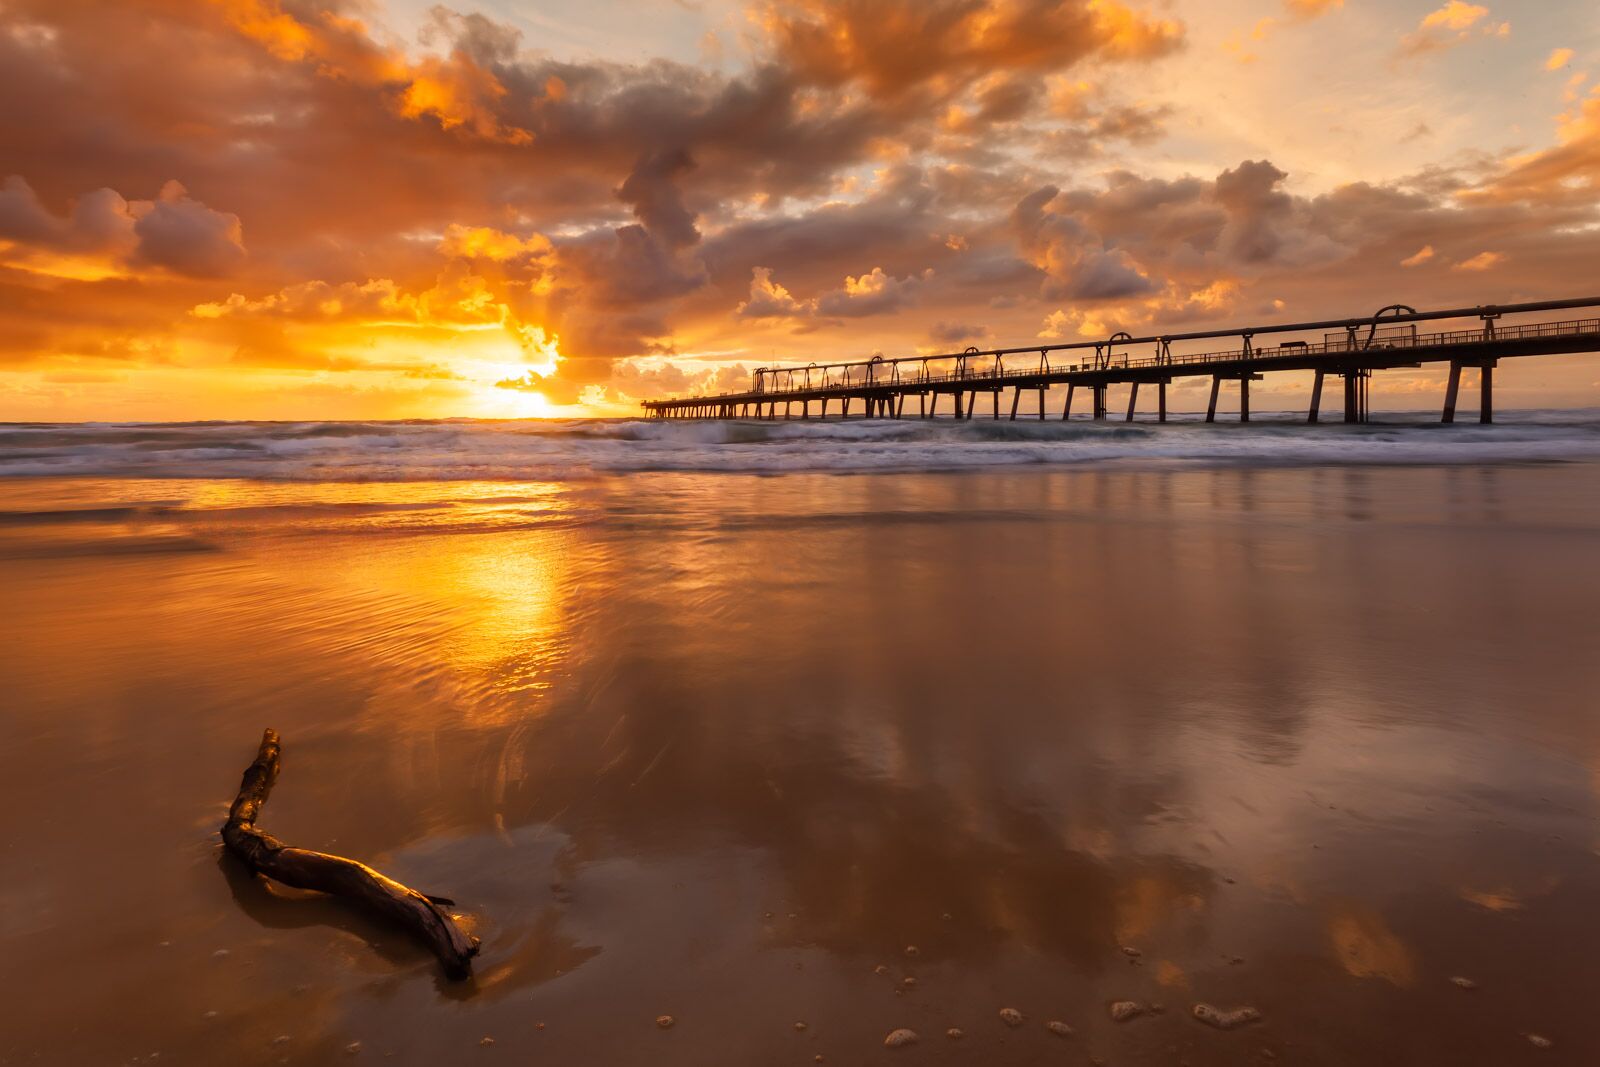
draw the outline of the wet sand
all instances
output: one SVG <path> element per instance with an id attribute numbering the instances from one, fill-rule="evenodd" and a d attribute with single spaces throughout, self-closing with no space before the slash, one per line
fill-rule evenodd
<path id="1" fill-rule="evenodd" d="M 220 481 L 15 480 L 0 485 L 0 850 L 0 1064 L 224 1063 L 863 1064 L 1495 1064 L 1600 1062 L 1600 565 L 1600 464 L 1463 468 L 1050 470 L 848 476 L 641 474 L 571 483 L 266 484 Z M 268 889 L 221 856 L 215 831 L 265 725 L 284 734 L 284 772 L 262 824 L 289 842 L 363 858 L 419 888 L 454 897 L 485 944 L 473 982 L 447 984 L 427 953 L 339 904 Z M 1225 1032 L 1191 1018 L 1193 1004 L 1258 1008 L 1262 1020 Z M 1114 1001 L 1164 1007 L 1117 1023 Z M 920 1035 L 913 1046 L 883 1047 L 897 1027 Z"/>

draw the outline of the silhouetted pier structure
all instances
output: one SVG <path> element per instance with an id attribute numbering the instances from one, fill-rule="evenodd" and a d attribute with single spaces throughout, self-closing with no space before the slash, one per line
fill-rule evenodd
<path id="1" fill-rule="evenodd" d="M 1222 383 L 1238 382 L 1241 421 L 1250 420 L 1250 383 L 1273 371 L 1311 371 L 1314 376 L 1306 421 L 1317 423 L 1326 378 L 1342 381 L 1344 422 L 1367 422 L 1369 389 L 1375 371 L 1448 363 L 1442 422 L 1454 422 L 1464 368 L 1480 371 L 1479 420 L 1492 423 L 1494 370 L 1503 358 L 1600 351 L 1600 317 L 1501 324 L 1506 315 L 1537 315 L 1600 306 L 1600 297 L 1424 312 L 1394 304 L 1368 317 L 1134 337 L 1122 331 L 1103 341 L 985 350 L 972 347 L 960 353 L 756 369 L 750 391 L 721 395 L 648 401 L 642 406 L 657 418 L 751 418 L 904 417 L 907 398 L 917 397 L 916 418 L 937 418 L 943 400 L 953 418 L 973 418 L 980 394 L 990 394 L 992 418 L 1001 418 L 1003 392 L 1011 390 L 1009 417 L 1016 420 L 1023 393 L 1038 392 L 1037 418 L 1045 419 L 1047 391 L 1058 384 L 1068 387 L 1060 418 L 1069 418 L 1078 389 L 1089 393 L 1092 419 L 1107 419 L 1110 387 L 1128 385 L 1127 422 L 1134 419 L 1141 385 L 1156 388 L 1158 421 L 1167 421 L 1167 386 L 1179 377 L 1211 377 L 1206 422 L 1214 422 Z M 1235 338 L 1238 345 L 1221 351 L 1174 353 L 1173 344 Z M 1420 333 L 1418 323 L 1476 319 L 1471 328 Z M 1258 344 L 1258 336 L 1318 333 L 1323 337 Z"/>

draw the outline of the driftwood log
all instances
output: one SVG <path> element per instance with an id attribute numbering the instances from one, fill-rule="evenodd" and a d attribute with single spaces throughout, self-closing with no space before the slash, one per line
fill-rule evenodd
<path id="1" fill-rule="evenodd" d="M 280 748 L 278 733 L 268 728 L 264 733 L 255 761 L 247 768 L 221 834 L 229 852 L 257 873 L 296 888 L 319 891 L 349 900 L 409 929 L 435 952 L 451 980 L 469 977 L 472 958 L 479 952 L 479 939 L 463 932 L 446 909 L 454 901 L 420 893 L 355 860 L 288 846 L 254 825 L 279 774 Z"/>

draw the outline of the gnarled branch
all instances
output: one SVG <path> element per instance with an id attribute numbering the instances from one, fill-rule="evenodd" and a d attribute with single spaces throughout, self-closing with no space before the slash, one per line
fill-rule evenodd
<path id="1" fill-rule="evenodd" d="M 228 850 L 255 872 L 296 888 L 319 891 L 348 899 L 411 930 L 435 952 L 450 979 L 462 979 L 470 975 L 471 960 L 479 951 L 479 939 L 463 932 L 445 908 L 454 903 L 447 898 L 426 895 L 401 884 L 362 863 L 334 855 L 290 847 L 254 826 L 280 771 L 280 746 L 277 731 L 265 730 L 255 761 L 247 768 L 221 834 Z"/>

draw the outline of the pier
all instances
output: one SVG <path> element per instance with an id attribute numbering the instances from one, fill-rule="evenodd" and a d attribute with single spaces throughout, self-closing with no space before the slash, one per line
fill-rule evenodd
<path id="1" fill-rule="evenodd" d="M 1206 422 L 1214 422 L 1223 385 L 1238 391 L 1240 421 L 1250 421 L 1250 385 L 1272 371 L 1314 373 L 1306 419 L 1318 423 L 1325 386 L 1332 377 L 1342 386 L 1343 422 L 1366 423 L 1373 377 L 1379 371 L 1448 363 L 1441 422 L 1455 421 L 1464 369 L 1478 370 L 1478 421 L 1492 423 L 1494 374 L 1501 359 L 1600 351 L 1600 310 L 1588 317 L 1555 317 L 1558 312 L 1600 308 L 1600 297 L 1420 312 L 1406 305 L 1391 305 L 1365 317 L 1134 337 L 1122 331 L 1102 341 L 981 350 L 973 346 L 959 353 L 757 368 L 748 392 L 648 401 L 642 406 L 654 418 L 973 418 L 987 394 L 989 417 L 1017 419 L 1024 394 L 1037 394 L 1036 419 L 1046 419 L 1050 387 L 1067 386 L 1059 417 L 1069 419 L 1080 390 L 1093 420 L 1109 419 L 1112 387 L 1127 387 L 1125 421 L 1135 419 L 1141 388 L 1155 392 L 1155 420 L 1167 421 L 1167 386 L 1179 378 L 1210 377 Z M 1508 316 L 1541 316 L 1533 321 L 1502 322 Z M 1175 347 L 1201 346 L 1203 351 L 1173 351 Z M 1458 329 L 1433 329 L 1458 319 Z M 907 401 L 915 397 L 915 409 L 908 414 Z"/>

